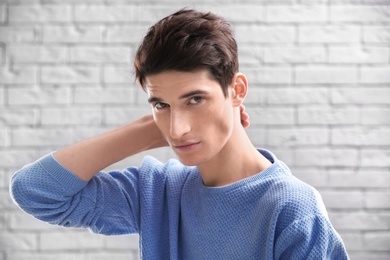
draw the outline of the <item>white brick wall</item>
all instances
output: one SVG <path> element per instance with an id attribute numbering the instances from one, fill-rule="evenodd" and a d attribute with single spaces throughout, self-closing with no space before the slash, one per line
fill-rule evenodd
<path id="1" fill-rule="evenodd" d="M 0 260 L 69 260 L 138 259 L 138 236 L 105 237 L 91 234 L 87 231 L 54 227 L 38 221 L 22 212 L 12 204 L 8 195 L 8 183 L 12 173 L 20 167 L 59 147 L 105 131 L 150 112 L 145 95 L 134 83 L 132 75 L 132 58 L 139 42 L 149 26 L 159 19 L 184 6 L 214 11 L 228 18 L 233 24 L 239 46 L 241 70 L 249 77 L 250 91 L 246 103 L 252 124 L 247 132 L 255 144 L 272 150 L 291 167 L 296 176 L 318 188 L 327 206 L 332 221 L 344 240 L 353 260 L 390 260 L 390 0 L 277 0 L 211 1 L 151 0 L 146 1 L 126 0 L 1 0 L 0 5 Z M 110 169 L 139 163 L 146 152 L 113 165 Z M 172 156 L 170 149 L 159 149 L 149 152 L 163 161 Z"/>

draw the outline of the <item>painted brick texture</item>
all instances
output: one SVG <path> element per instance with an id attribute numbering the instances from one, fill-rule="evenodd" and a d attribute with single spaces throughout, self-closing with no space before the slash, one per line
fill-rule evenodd
<path id="1" fill-rule="evenodd" d="M 132 58 L 140 41 L 149 26 L 159 19 L 185 6 L 217 12 L 232 22 L 239 48 L 240 70 L 248 76 L 250 88 L 245 104 L 250 115 L 251 125 L 247 131 L 255 145 L 269 149 L 290 166 L 297 177 L 316 187 L 320 192 L 328 209 L 331 220 L 343 238 L 352 260 L 378 260 L 390 259 L 390 0 L 330 0 L 314 1 L 298 0 L 190 1 L 168 0 L 2 0 L 0 4 L 0 260 L 49 259 L 101 260 L 110 259 L 139 259 L 137 235 L 113 237 L 97 236 L 87 231 L 54 227 L 36 220 L 22 212 L 11 201 L 8 194 L 8 181 L 15 170 L 47 153 L 60 147 L 111 129 L 150 112 L 145 95 L 134 82 L 132 74 Z M 110 169 L 139 164 L 146 152 L 113 165 Z M 172 151 L 164 148 L 148 152 L 164 161 L 172 155 Z"/>

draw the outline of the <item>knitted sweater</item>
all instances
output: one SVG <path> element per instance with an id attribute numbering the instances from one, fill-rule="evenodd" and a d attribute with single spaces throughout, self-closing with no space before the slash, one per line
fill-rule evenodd
<path id="1" fill-rule="evenodd" d="M 11 181 L 11 194 L 15 202 L 26 212 L 43 221 L 62 226 L 87 228 L 96 233 L 110 235 L 139 233 L 141 257 L 145 259 L 267 259 L 348 259 L 347 253 L 340 237 L 329 222 L 325 208 L 319 193 L 313 188 L 293 176 L 287 166 L 268 151 L 259 149 L 262 154 L 274 164 L 258 174 L 226 186 L 218 187 L 205 187 L 197 168 L 184 166 L 178 160 L 171 160 L 164 164 L 151 157 L 146 157 L 139 168 L 131 167 L 124 170 L 98 174 L 88 182 L 82 181 L 59 164 L 50 154 L 16 172 Z"/>

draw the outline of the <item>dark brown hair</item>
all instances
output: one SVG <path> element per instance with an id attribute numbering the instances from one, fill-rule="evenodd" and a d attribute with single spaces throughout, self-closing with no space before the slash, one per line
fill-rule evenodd
<path id="1" fill-rule="evenodd" d="M 200 69 L 207 69 L 211 74 L 221 85 L 224 95 L 227 96 L 227 88 L 231 83 L 234 76 L 238 71 L 238 64 L 237 45 L 230 25 L 226 20 L 212 13 L 205 13 L 194 10 L 183 9 L 162 19 L 149 29 L 138 49 L 134 61 L 135 75 L 141 86 L 145 89 L 145 77 L 166 71 L 183 71 L 188 72 Z"/>

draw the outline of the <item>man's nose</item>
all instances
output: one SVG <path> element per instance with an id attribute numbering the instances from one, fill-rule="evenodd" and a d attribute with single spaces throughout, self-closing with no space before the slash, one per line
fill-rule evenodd
<path id="1" fill-rule="evenodd" d="M 184 135 L 189 132 L 190 132 L 191 128 L 189 117 L 184 114 L 179 112 L 173 111 L 171 111 L 170 132 L 171 137 L 175 139 L 179 139 Z"/>

